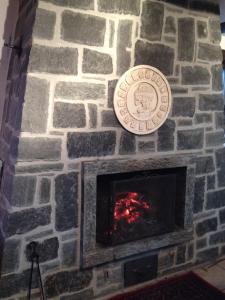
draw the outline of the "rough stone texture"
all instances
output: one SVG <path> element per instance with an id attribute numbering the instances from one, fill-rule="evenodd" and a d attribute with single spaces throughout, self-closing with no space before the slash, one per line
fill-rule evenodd
<path id="1" fill-rule="evenodd" d="M 199 21 L 201 20 L 197 21 L 197 30 L 198 38 L 207 38 L 208 34 L 208 32 L 207 23 L 204 21 Z"/>
<path id="2" fill-rule="evenodd" d="M 137 41 L 135 47 L 135 65 L 145 64 L 146 65 L 150 65 L 157 68 L 165 75 L 170 75 L 173 73 L 174 59 L 174 50 L 170 47 L 160 44 L 154 43 L 156 44 L 152 44 L 145 42 L 141 41 Z"/>
<path id="3" fill-rule="evenodd" d="M 160 41 L 161 39 L 163 25 L 164 15 L 164 5 L 158 3 L 147 1 L 146 0 L 143 4 L 142 14 L 141 21 L 141 37 L 148 40 L 153 41 Z"/>
<path id="4" fill-rule="evenodd" d="M 203 129 L 194 129 L 192 130 L 183 130 L 178 131 L 178 149 L 180 150 L 197 149 L 201 149 L 203 146 L 204 137 L 204 133 Z"/>
<path id="5" fill-rule="evenodd" d="M 132 24 L 132 21 L 124 20 L 126 21 L 120 21 L 118 27 L 118 31 L 117 50 L 117 73 L 118 75 L 122 75 L 123 73 L 129 69 L 131 60 L 131 54 L 127 50 L 128 47 L 131 47 Z"/>
<path id="6" fill-rule="evenodd" d="M 219 212 L 219 218 L 220 224 L 224 224 L 225 222 L 225 209 L 221 209 Z"/>
<path id="7" fill-rule="evenodd" d="M 78 226 L 78 206 L 77 202 L 78 194 L 78 174 L 74 172 L 66 174 L 62 174 L 56 177 L 55 182 L 55 200 L 56 202 L 55 215 L 56 213 L 55 220 L 56 231 L 64 231 Z"/>
<path id="8" fill-rule="evenodd" d="M 209 243 L 210 245 L 214 245 L 218 244 L 225 243 L 225 231 L 223 231 L 215 233 L 210 236 Z"/>
<path id="9" fill-rule="evenodd" d="M 88 104 L 89 116 L 89 127 L 92 128 L 96 128 L 97 124 L 97 105 L 93 104 Z"/>
<path id="10" fill-rule="evenodd" d="M 39 261 L 40 263 L 55 259 L 56 258 L 58 257 L 59 242 L 57 237 L 52 237 L 54 238 L 47 239 L 37 245 L 37 253 L 39 253 Z M 26 257 L 28 261 L 31 261 L 31 253 L 26 246 Z"/>
<path id="11" fill-rule="evenodd" d="M 194 19 L 192 18 L 180 18 L 178 21 L 178 60 L 183 61 L 193 61 L 194 52 L 195 46 L 195 28 Z"/>
<path id="12" fill-rule="evenodd" d="M 71 267 L 71 266 L 76 264 L 77 258 L 77 241 L 71 241 L 64 243 L 62 247 L 62 262 L 65 267 Z"/>
<path id="13" fill-rule="evenodd" d="M 39 200 L 39 201 L 41 204 L 48 203 L 50 201 L 51 187 L 51 182 L 49 178 L 42 178 L 40 182 Z"/>
<path id="14" fill-rule="evenodd" d="M 39 8 L 37 11 L 36 16 L 35 24 L 33 34 L 36 37 L 42 39 L 47 39 L 49 40 L 53 38 L 54 33 L 54 29 L 56 21 L 56 13 L 51 11 L 48 11 L 44 9 Z M 49 25 L 47 26 L 46 27 L 46 22 Z"/>
<path id="15" fill-rule="evenodd" d="M 41 160 L 56 160 L 60 159 L 61 155 L 61 140 L 56 138 L 22 138 L 20 139 L 19 150 L 19 159 L 22 160 L 26 161 Z"/>
<path id="16" fill-rule="evenodd" d="M 177 97 L 173 99 L 173 103 L 172 114 L 174 116 L 180 117 L 178 116 L 189 117 L 193 117 L 193 116 L 195 112 L 195 98 L 189 97 L 185 97 L 179 98 Z"/>
<path id="17" fill-rule="evenodd" d="M 62 6 L 66 6 L 71 7 L 82 9 L 90 9 L 90 10 L 94 9 L 94 0 L 41 0 L 43 1 L 52 3 L 56 5 Z"/>
<path id="18" fill-rule="evenodd" d="M 60 297 L 60 300 L 82 300 L 86 299 L 84 300 L 89 300 L 93 299 L 94 295 L 93 291 L 92 289 L 88 289 L 78 293 L 74 293 L 70 295 L 66 296 L 64 296 Z"/>
<path id="19" fill-rule="evenodd" d="M 113 108 L 113 101 L 115 88 L 118 81 L 117 78 L 116 80 L 112 80 L 108 81 L 108 106 L 109 108 Z"/>
<path id="20" fill-rule="evenodd" d="M 221 35 L 220 20 L 217 18 L 210 18 L 209 21 L 209 27 L 210 39 L 213 44 L 219 44 L 221 40 Z"/>
<path id="21" fill-rule="evenodd" d="M 119 147 L 119 154 L 125 155 L 126 154 L 131 154 L 135 153 L 136 149 L 136 144 L 135 135 L 132 134 L 128 132 L 123 131 L 121 135 Z"/>
<path id="22" fill-rule="evenodd" d="M 104 98 L 105 96 L 105 86 L 102 84 L 85 83 L 81 82 L 58 82 L 56 86 L 55 96 L 58 98 L 70 99 L 75 100 L 85 100 L 92 99 L 92 100 Z"/>
<path id="23" fill-rule="evenodd" d="M 218 248 L 216 247 L 214 248 L 213 248 L 201 251 L 197 253 L 197 262 L 201 263 L 204 262 L 214 260 L 218 255 Z"/>
<path id="24" fill-rule="evenodd" d="M 174 139 L 175 123 L 173 120 L 169 120 L 169 119 L 159 128 L 158 133 L 158 142 L 157 147 L 158 151 L 169 151 L 174 149 Z"/>
<path id="25" fill-rule="evenodd" d="M 25 101 L 23 110 L 22 131 L 30 132 L 35 133 L 42 133 L 46 131 L 47 123 L 48 104 L 49 92 L 49 86 L 48 81 L 28 76 L 27 80 L 27 84 L 26 88 Z"/>
<path id="26" fill-rule="evenodd" d="M 197 175 L 202 174 L 210 173 L 214 171 L 215 169 L 213 158 L 212 156 L 203 156 L 199 157 L 195 160 L 196 164 L 196 173 Z"/>
<path id="27" fill-rule="evenodd" d="M 110 13 L 117 13 L 124 14 L 139 15 L 140 13 L 140 0 L 133 0 L 132 2 L 128 0 L 98 0 L 98 7 L 99 11 Z"/>
<path id="28" fill-rule="evenodd" d="M 216 153 L 216 166 L 219 167 L 224 168 L 225 166 L 225 148 L 221 148 L 221 149 L 216 150 L 215 155 Z"/>
<path id="29" fill-rule="evenodd" d="M 217 174 L 218 184 L 219 187 L 224 187 L 225 185 L 225 172 L 223 168 L 219 169 L 221 170 L 218 170 Z"/>
<path id="30" fill-rule="evenodd" d="M 208 175 L 207 178 L 207 190 L 215 189 L 215 179 L 216 181 L 215 175 Z"/>
<path id="31" fill-rule="evenodd" d="M 9 273 L 16 272 L 19 266 L 19 258 L 21 246 L 21 241 L 16 239 L 8 239 L 5 244 L 4 247 L 4 253 L 2 262 L 2 273 L 4 274 Z"/>
<path id="32" fill-rule="evenodd" d="M 221 91 L 223 87 L 222 77 L 223 79 L 222 74 L 223 70 L 222 69 L 222 65 L 220 64 L 216 64 L 218 65 L 214 65 L 211 67 L 212 79 L 212 89 L 215 91 Z"/>
<path id="33" fill-rule="evenodd" d="M 138 151 L 142 153 L 146 153 L 155 151 L 155 143 L 151 141 L 147 142 L 141 141 L 140 143 L 139 141 L 138 147 Z"/>
<path id="34" fill-rule="evenodd" d="M 209 61 L 222 61 L 222 57 L 221 48 L 218 46 L 213 45 L 204 43 L 199 43 L 198 54 L 198 58 L 202 60 Z"/>
<path id="35" fill-rule="evenodd" d="M 217 218 L 212 218 L 210 219 L 209 219 L 202 221 L 198 223 L 197 222 L 196 228 L 196 232 L 199 238 L 200 237 L 201 237 L 207 233 L 214 231 L 218 230 L 217 229 Z"/>
<path id="36" fill-rule="evenodd" d="M 116 127 L 120 126 L 120 124 L 117 119 L 114 111 L 113 111 L 106 110 L 102 112 L 102 126 L 105 127 Z"/>
<path id="37" fill-rule="evenodd" d="M 64 103 L 56 102 L 54 106 L 53 122 L 53 126 L 56 128 L 82 128 L 86 126 L 86 115 L 85 108 L 84 104 L 76 104 Z"/>
<path id="38" fill-rule="evenodd" d="M 112 58 L 110 55 L 103 53 L 87 49 L 84 49 L 83 58 L 83 62 L 82 69 L 84 73 L 103 74 L 111 74 L 113 70 L 112 62 Z"/>
<path id="39" fill-rule="evenodd" d="M 223 98 L 221 94 L 215 94 L 207 95 L 201 94 L 199 100 L 199 109 L 202 111 L 214 111 L 218 110 L 219 111 L 223 110 Z"/>
<path id="40" fill-rule="evenodd" d="M 224 206 L 225 206 L 225 191 L 223 188 L 223 190 L 212 192 L 210 192 L 207 194 L 206 209 L 220 208 Z"/>
<path id="41" fill-rule="evenodd" d="M 17 234 L 22 234 L 30 231 L 38 227 L 39 226 L 43 226 L 49 224 L 51 220 L 51 207 L 49 206 L 44 206 L 46 207 L 35 208 L 37 209 L 32 208 L 12 213 L 8 216 L 7 224 L 5 224 L 5 226 L 4 230 L 6 234 L 7 237 Z"/>
<path id="42" fill-rule="evenodd" d="M 206 146 L 209 147 L 219 146 L 224 143 L 224 133 L 223 131 L 219 131 L 217 132 L 207 133 L 206 136 Z"/>
<path id="43" fill-rule="evenodd" d="M 77 64 L 78 54 L 77 49 L 63 48 L 57 48 L 42 46 L 34 45 L 31 52 L 29 70 L 30 72 L 51 73 L 58 74 L 73 75 L 77 75 Z"/>
<path id="44" fill-rule="evenodd" d="M 206 238 L 202 238 L 196 241 L 196 249 L 201 249 L 206 247 L 207 245 L 207 239 Z"/>
<path id="45" fill-rule="evenodd" d="M 45 281 L 45 287 L 46 295 L 48 298 L 55 297 L 61 294 L 66 293 L 78 291 L 83 289 L 89 286 L 90 283 L 92 278 L 92 272 L 88 270 L 84 270 L 86 271 L 65 271 L 61 272 L 51 275 L 47 276 L 47 277 Z M 67 283 L 69 282 L 70 284 Z"/>
<path id="46" fill-rule="evenodd" d="M 194 85 L 209 84 L 210 82 L 210 74 L 207 68 L 205 68 L 201 66 L 193 66 L 195 67 L 189 66 L 185 66 L 181 68 L 182 78 L 182 84 L 187 85 Z"/>
<path id="47" fill-rule="evenodd" d="M 224 112 L 217 112 L 216 111 L 215 116 L 216 129 L 222 129 L 220 128 L 224 129 L 225 125 L 224 120 L 225 122 Z"/>
<path id="48" fill-rule="evenodd" d="M 116 137 L 115 132 L 111 131 L 105 131 L 101 132 L 79 133 L 69 133 L 68 135 L 67 146 L 68 154 L 70 158 L 88 157 L 95 156 L 103 156 L 110 155 L 114 154 L 115 149 Z"/>
<path id="49" fill-rule="evenodd" d="M 205 177 L 200 177 L 195 179 L 194 199 L 193 208 L 194 213 L 197 213 L 202 211 L 203 209 L 204 200 L 205 182 Z"/>
<path id="50" fill-rule="evenodd" d="M 169 15 L 166 19 L 165 28 L 165 33 L 167 34 L 171 34 L 175 35 L 176 33 L 176 26 L 174 17 L 170 16 Z"/>
<path id="51" fill-rule="evenodd" d="M 211 113 L 196 113 L 195 116 L 195 123 L 198 124 L 208 123 L 212 123 L 213 119 L 213 117 Z"/>
<path id="52" fill-rule="evenodd" d="M 14 180 L 13 192 L 12 196 L 11 203 L 12 206 L 21 207 L 31 206 L 33 204 L 36 186 L 36 177 L 32 176 L 16 176 Z"/>
<path id="53" fill-rule="evenodd" d="M 69 11 L 64 11 L 62 15 L 62 20 L 61 37 L 66 41 L 87 45 L 94 46 L 103 46 L 106 27 L 106 20 L 100 17 L 71 12 Z M 76 29 L 79 28 L 79 30 Z"/>

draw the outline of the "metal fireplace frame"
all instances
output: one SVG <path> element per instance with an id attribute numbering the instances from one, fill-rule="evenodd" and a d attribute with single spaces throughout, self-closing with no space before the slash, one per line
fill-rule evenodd
<path id="1" fill-rule="evenodd" d="M 118 159 L 102 160 L 84 161 L 82 164 L 82 217 L 81 246 L 81 264 L 84 268 L 98 265 L 114 261 L 134 255 L 156 250 L 164 247 L 182 243 L 193 239 L 193 203 L 194 193 L 195 171 L 194 156 L 178 155 L 172 155 L 170 156 L 159 156 L 152 158 L 128 159 Z M 97 187 L 97 176 L 107 174 L 160 169 L 169 168 L 175 168 L 178 167 L 187 167 L 186 180 L 186 190 L 184 216 L 184 228 L 168 233 L 157 236 L 150 237 L 120 245 L 108 247 L 102 246 L 96 242 L 96 209 Z"/>

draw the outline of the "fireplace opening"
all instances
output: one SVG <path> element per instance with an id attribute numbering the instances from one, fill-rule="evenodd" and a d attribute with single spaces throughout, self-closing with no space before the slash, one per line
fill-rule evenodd
<path id="1" fill-rule="evenodd" d="M 107 246 L 115 245 L 144 238 L 163 234 L 184 228 L 184 217 L 186 182 L 186 167 L 180 167 L 178 168 L 173 168 L 154 170 L 132 172 L 101 175 L 97 175 L 97 210 L 96 233 L 96 241 Z"/>

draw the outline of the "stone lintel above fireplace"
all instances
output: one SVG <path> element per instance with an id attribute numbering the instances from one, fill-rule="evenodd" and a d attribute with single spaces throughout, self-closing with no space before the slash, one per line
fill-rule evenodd
<path id="1" fill-rule="evenodd" d="M 195 171 L 194 156 L 178 155 L 172 155 L 170 156 L 161 156 L 148 159 L 121 159 L 89 161 L 83 162 L 82 175 L 82 230 L 81 249 L 82 267 L 89 267 L 98 265 L 135 255 L 159 249 L 171 245 L 180 244 L 193 238 L 193 196 Z M 186 191 L 185 195 L 183 228 L 177 229 L 171 232 L 160 235 L 149 237 L 119 245 L 106 247 L 96 242 L 96 212 L 97 208 L 96 204 L 97 200 L 97 175 L 121 173 L 151 170 L 159 170 L 171 168 L 178 168 L 180 167 L 186 167 Z"/>

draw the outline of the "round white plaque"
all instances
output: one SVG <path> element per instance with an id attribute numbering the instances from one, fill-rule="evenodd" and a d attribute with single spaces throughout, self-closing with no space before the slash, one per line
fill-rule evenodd
<path id="1" fill-rule="evenodd" d="M 122 75 L 117 84 L 114 95 L 114 107 L 117 118 L 123 127 L 134 134 L 143 135 L 151 133 L 159 128 L 166 120 L 170 111 L 172 103 L 171 90 L 168 82 L 164 75 L 156 68 L 146 65 L 140 65 L 132 68 Z"/>

